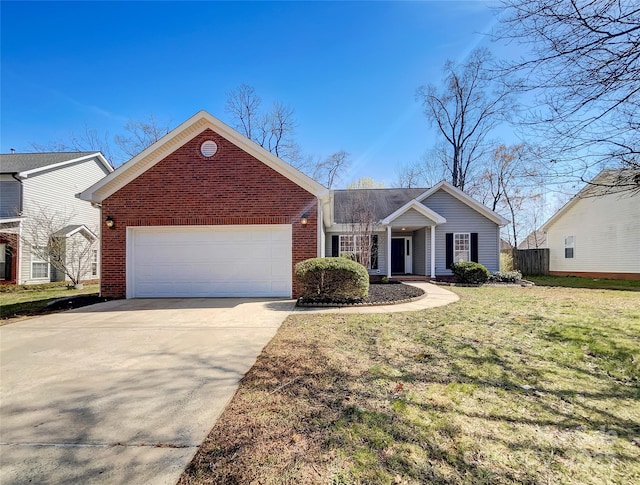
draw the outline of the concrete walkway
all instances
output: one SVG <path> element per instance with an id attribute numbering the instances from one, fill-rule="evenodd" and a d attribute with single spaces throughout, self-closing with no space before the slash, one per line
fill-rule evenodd
<path id="1" fill-rule="evenodd" d="M 321 309 L 295 308 L 293 300 L 221 299 L 142 299 L 113 301 L 61 313 L 44 316 L 0 327 L 0 484 L 7 485 L 35 483 L 130 484 L 166 484 L 174 485 L 236 390 L 239 382 L 290 313 L 382 313 L 420 310 L 455 302 L 459 297 L 446 289 L 427 283 L 411 283 L 426 290 L 426 296 L 414 302 L 396 305 Z"/>
<path id="2" fill-rule="evenodd" d="M 0 327 L 0 484 L 9 485 L 32 483 L 51 484 L 174 484 L 236 390 L 238 383 L 293 309 L 294 302 L 239 299 L 164 299 L 160 300 L 118 300 L 66 312 L 44 316 Z"/>
<path id="3" fill-rule="evenodd" d="M 309 307 L 295 307 L 295 312 L 320 313 L 333 313 L 350 314 L 357 313 L 361 314 L 384 313 L 390 313 L 412 311 L 417 311 L 449 304 L 459 300 L 459 296 L 441 286 L 425 282 L 412 282 L 410 283 L 404 283 L 423 289 L 426 294 L 421 298 L 411 302 L 392 305 L 370 306 L 342 307 L 317 308 Z"/>

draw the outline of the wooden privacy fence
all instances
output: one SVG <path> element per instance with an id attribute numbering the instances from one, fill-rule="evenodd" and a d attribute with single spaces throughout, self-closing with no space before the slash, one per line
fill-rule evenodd
<path id="1" fill-rule="evenodd" d="M 542 249 L 529 249 L 523 250 L 513 249 L 513 262 L 515 269 L 519 270 L 524 275 L 545 275 L 549 274 L 549 248 L 544 248 Z"/>

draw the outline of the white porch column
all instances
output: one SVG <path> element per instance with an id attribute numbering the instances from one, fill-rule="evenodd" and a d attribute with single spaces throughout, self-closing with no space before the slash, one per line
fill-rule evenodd
<path id="1" fill-rule="evenodd" d="M 432 225 L 430 230 L 431 234 L 431 260 L 430 258 L 431 264 L 431 278 L 435 278 L 435 229 L 436 225 Z"/>
<path id="2" fill-rule="evenodd" d="M 391 247 L 392 237 L 391 226 L 387 226 L 387 258 L 386 262 L 387 270 L 387 277 L 391 279 Z"/>

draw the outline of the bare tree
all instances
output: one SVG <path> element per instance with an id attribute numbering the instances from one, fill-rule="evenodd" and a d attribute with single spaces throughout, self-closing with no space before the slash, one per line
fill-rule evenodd
<path id="1" fill-rule="evenodd" d="M 118 134 L 111 138 L 108 132 L 101 134 L 96 130 L 85 125 L 84 129 L 81 133 L 71 132 L 66 140 L 62 139 L 44 144 L 33 142 L 29 143 L 36 152 L 63 152 L 67 151 L 94 152 L 101 152 L 114 166 L 118 166 L 139 153 L 168 133 L 171 129 L 169 122 L 160 120 L 151 114 L 146 120 L 130 120 L 123 127 L 124 133 Z"/>
<path id="2" fill-rule="evenodd" d="M 501 25 L 494 34 L 496 38 L 517 42 L 525 51 L 525 57 L 502 66 L 501 74 L 511 75 L 513 87 L 531 94 L 536 103 L 523 122 L 527 130 L 537 129 L 541 139 L 546 140 L 550 157 L 555 163 L 555 175 L 562 179 L 577 178 L 588 183 L 596 170 L 612 165 L 624 168 L 609 185 L 610 191 L 640 192 L 640 6 L 637 2 L 620 0 L 503 0 Z"/>
<path id="3" fill-rule="evenodd" d="M 50 264 L 55 270 L 68 277 L 73 285 L 77 285 L 90 274 L 93 261 L 93 250 L 97 248 L 98 238 L 92 230 L 84 226 L 71 224 L 73 217 L 62 213 L 41 208 L 27 219 L 20 239 L 30 250 L 32 255 L 46 263 Z"/>
<path id="4" fill-rule="evenodd" d="M 385 188 L 385 182 L 377 181 L 370 177 L 362 177 L 352 182 L 347 185 L 347 189 L 376 189 Z"/>
<path id="5" fill-rule="evenodd" d="M 260 98 L 253 87 L 243 83 L 235 90 L 228 93 L 227 99 L 226 110 L 230 115 L 235 128 L 248 138 L 280 158 L 297 167 L 303 163 L 300 148 L 295 140 L 295 131 L 296 125 L 293 109 L 279 102 L 275 102 L 270 111 L 262 111 Z"/>
<path id="6" fill-rule="evenodd" d="M 141 120 L 129 120 L 124 127 L 125 133 L 115 135 L 114 142 L 124 154 L 130 158 L 135 156 L 167 134 L 168 134 L 171 128 L 169 122 L 158 120 L 154 115 L 150 115 L 147 119 Z"/>
<path id="7" fill-rule="evenodd" d="M 343 150 L 342 150 L 332 154 L 323 160 L 316 162 L 312 169 L 312 178 L 313 178 L 324 185 L 328 188 L 333 188 L 338 181 L 343 177 L 349 165 L 349 154 Z"/>
<path id="8" fill-rule="evenodd" d="M 488 136 L 492 129 L 505 119 L 513 105 L 510 93 L 503 85 L 493 82 L 488 74 L 487 67 L 493 56 L 485 49 L 475 49 L 461 66 L 448 60 L 444 67 L 443 90 L 439 91 L 437 86 L 431 84 L 419 87 L 416 96 L 423 106 L 426 116 L 444 138 L 447 149 L 446 156 L 442 159 L 451 182 L 455 186 L 463 190 L 478 165 L 486 155 Z"/>
<path id="9" fill-rule="evenodd" d="M 372 257 L 374 250 L 374 240 L 373 236 L 378 226 L 379 221 L 375 217 L 375 210 L 369 189 L 356 189 L 352 193 L 348 203 L 345 208 L 345 220 L 349 228 L 349 233 L 353 238 L 353 259 L 370 270 L 372 266 Z"/>
<path id="10" fill-rule="evenodd" d="M 32 149 L 37 152 L 100 152 L 110 161 L 114 164 L 114 152 L 108 132 L 101 134 L 95 129 L 89 128 L 86 124 L 80 133 L 76 132 L 71 132 L 66 140 L 62 139 L 46 143 L 31 142 L 29 143 Z"/>

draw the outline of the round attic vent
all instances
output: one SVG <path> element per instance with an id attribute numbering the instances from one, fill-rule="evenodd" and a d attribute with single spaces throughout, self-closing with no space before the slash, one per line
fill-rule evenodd
<path id="1" fill-rule="evenodd" d="M 210 140 L 203 142 L 201 146 L 201 151 L 202 155 L 206 157 L 210 157 L 214 155 L 217 151 L 218 148 L 216 143 L 213 141 Z"/>

